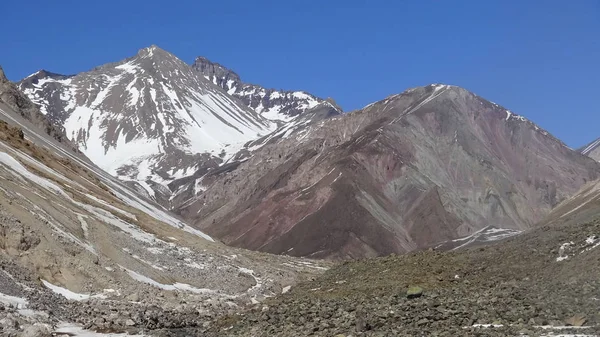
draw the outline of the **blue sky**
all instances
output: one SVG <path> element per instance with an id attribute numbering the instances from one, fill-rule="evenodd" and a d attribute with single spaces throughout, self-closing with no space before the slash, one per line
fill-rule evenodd
<path id="1" fill-rule="evenodd" d="M 352 110 L 415 86 L 438 83 L 459 85 L 531 119 L 571 146 L 578 147 L 600 136 L 600 10 L 600 0 L 499 1 L 390 1 L 386 0 L 272 1 L 161 1 L 153 0 L 53 1 L 32 0 L 28 1 L 0 1 L 0 29 L 4 32 L 0 48 L 0 62 L 10 80 L 17 80 L 41 68 L 60 73 L 75 73 L 134 55 L 138 49 L 155 44 L 191 63 L 198 54 L 234 69 L 246 81 L 269 87 L 304 90 L 323 97 L 331 96 L 346 110 Z"/>

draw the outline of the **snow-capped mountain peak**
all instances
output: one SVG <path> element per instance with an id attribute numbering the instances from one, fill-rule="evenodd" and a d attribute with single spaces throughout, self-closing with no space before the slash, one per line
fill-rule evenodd
<path id="1" fill-rule="evenodd" d="M 19 83 L 20 88 L 36 103 L 41 105 L 43 113 L 47 114 L 50 120 L 65 126 L 67 136 L 74 140 L 88 157 L 108 172 L 123 179 L 141 181 L 151 180 L 160 183 L 165 183 L 192 173 L 196 170 L 200 158 L 221 162 L 236 153 L 244 144 L 273 130 L 276 125 L 231 97 L 171 53 L 154 45 L 141 49 L 135 56 L 116 63 L 107 64 L 74 76 L 58 75 L 43 71 L 30 76 Z"/>

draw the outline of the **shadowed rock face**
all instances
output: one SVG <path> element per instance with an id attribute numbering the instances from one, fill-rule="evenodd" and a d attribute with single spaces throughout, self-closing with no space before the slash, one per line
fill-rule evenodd
<path id="1" fill-rule="evenodd" d="M 231 95 L 242 101 L 246 105 L 262 115 L 273 120 L 288 121 L 298 116 L 324 102 L 330 103 L 332 110 L 336 115 L 342 113 L 342 109 L 331 99 L 325 100 L 310 94 L 303 91 L 296 91 L 269 89 L 264 88 L 258 85 L 243 82 L 238 74 L 218 63 L 213 62 L 203 57 L 197 57 L 192 67 L 200 73 L 207 79 L 225 90 Z"/>
<path id="2" fill-rule="evenodd" d="M 432 85 L 409 90 L 346 115 L 331 118 L 292 132 L 273 144 L 264 145 L 236 169 L 205 181 L 206 190 L 180 209 L 180 213 L 211 234 L 231 245 L 270 252 L 302 256 L 341 258 L 371 256 L 409 251 L 469 235 L 488 226 L 518 230 L 528 228 L 541 219 L 558 203 L 574 193 L 587 181 L 597 178 L 600 171 L 598 163 L 568 148 L 558 140 L 526 119 L 461 88 L 443 85 Z"/>

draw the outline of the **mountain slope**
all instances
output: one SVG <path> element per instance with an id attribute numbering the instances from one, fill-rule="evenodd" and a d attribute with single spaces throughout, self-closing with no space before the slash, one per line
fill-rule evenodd
<path id="1" fill-rule="evenodd" d="M 64 125 L 68 137 L 77 143 L 82 151 L 94 162 L 111 174 L 125 180 L 132 180 L 141 184 L 152 196 L 158 189 L 157 184 L 165 185 L 174 180 L 192 174 L 202 166 L 215 167 L 228 160 L 248 142 L 272 131 L 276 125 L 240 103 L 171 54 L 155 46 L 143 49 L 134 57 L 115 63 L 102 66 L 87 72 L 71 76 L 58 75 L 41 71 L 21 81 L 19 86 L 35 103 L 39 104 L 49 119 L 58 125 Z"/>
<path id="2" fill-rule="evenodd" d="M 59 325 L 58 331 L 87 328 L 115 332 L 146 332 L 168 328 L 179 329 L 201 325 L 216 315 L 234 312 L 282 291 L 300 279 L 322 271 L 329 264 L 280 256 L 271 256 L 227 247 L 187 225 L 160 207 L 141 198 L 88 160 L 39 130 L 0 101 L 0 335 L 34 336 L 32 328 L 45 329 L 47 336 Z"/>
<path id="3" fill-rule="evenodd" d="M 235 170 L 224 175 L 208 175 L 200 181 L 204 191 L 178 211 L 185 217 L 194 220 L 197 226 L 231 245 L 270 252 L 301 256 L 326 257 L 360 257 L 409 251 L 469 235 L 487 226 L 519 230 L 528 228 L 541 219 L 559 202 L 574 193 L 587 181 L 598 178 L 599 164 L 572 150 L 528 120 L 461 88 L 442 84 L 412 89 L 343 116 L 331 118 L 292 132 L 275 144 L 263 146 Z"/>
<path id="4" fill-rule="evenodd" d="M 341 114 L 342 110 L 331 99 L 325 100 L 310 94 L 303 91 L 287 91 L 271 89 L 267 89 L 255 84 L 244 83 L 238 74 L 217 63 L 212 62 L 204 57 L 197 57 L 192 67 L 213 83 L 227 91 L 231 95 L 237 98 L 263 116 L 269 119 L 277 121 L 289 121 L 302 114 L 306 111 L 315 107 L 321 103 L 328 102 L 331 110 L 330 114 Z"/>
<path id="5" fill-rule="evenodd" d="M 579 149 L 579 150 L 582 154 L 590 157 L 597 161 L 600 161 L 600 138 L 599 138 Z"/>
<path id="6" fill-rule="evenodd" d="M 45 115 L 40 112 L 39 107 L 32 103 L 27 96 L 22 93 L 15 84 L 9 81 L 5 76 L 3 69 L 0 66 L 0 101 L 10 107 L 11 111 L 17 113 L 24 118 L 32 123 L 38 128 L 45 132 L 59 141 L 68 143 L 68 140 L 65 136 L 64 128 L 60 125 L 54 125 L 43 116 Z"/>

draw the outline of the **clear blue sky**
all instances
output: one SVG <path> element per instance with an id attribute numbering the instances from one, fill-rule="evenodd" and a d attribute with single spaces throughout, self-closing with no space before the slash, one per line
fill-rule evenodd
<path id="1" fill-rule="evenodd" d="M 190 63 L 199 54 L 236 70 L 244 80 L 269 87 L 304 90 L 323 97 L 331 96 L 346 110 L 352 110 L 411 87 L 433 83 L 444 83 L 462 86 L 531 119 L 573 147 L 578 147 L 600 136 L 600 0 L 418 1 L 367 0 L 203 1 L 112 0 L 94 1 L 4 1 L 0 2 L 0 28 L 3 34 L 0 44 L 0 63 L 11 80 L 17 80 L 41 68 L 60 73 L 75 73 L 134 55 L 137 50 L 155 43 Z"/>

